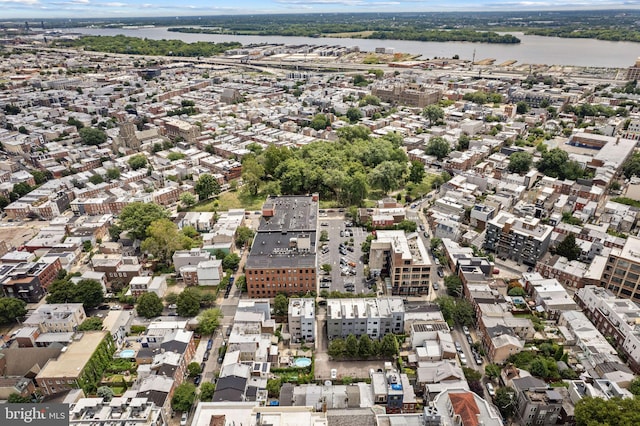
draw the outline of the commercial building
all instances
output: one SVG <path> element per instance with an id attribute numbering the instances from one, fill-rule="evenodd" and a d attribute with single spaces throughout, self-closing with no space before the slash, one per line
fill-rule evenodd
<path id="1" fill-rule="evenodd" d="M 601 286 L 606 288 L 612 292 L 615 296 L 640 301 L 640 238 L 629 235 L 622 249 L 613 248 L 609 256 L 602 277 Z"/>
<path id="2" fill-rule="evenodd" d="M 315 301 L 311 298 L 289 298 L 288 317 L 289 332 L 293 342 L 299 342 L 304 340 L 306 342 L 315 342 Z"/>
<path id="3" fill-rule="evenodd" d="M 377 238 L 371 242 L 369 262 L 371 272 L 375 274 L 390 278 L 391 284 L 391 291 L 393 295 L 409 295 L 428 294 L 433 266 L 430 258 L 422 240 L 416 232 L 408 236 L 402 231 L 393 231 L 381 230 L 376 233 Z"/>
<path id="4" fill-rule="evenodd" d="M 403 300 L 397 297 L 379 298 L 327 299 L 327 334 L 329 339 L 338 338 L 345 338 L 352 334 L 357 337 L 366 334 L 373 339 L 379 339 L 389 333 L 400 334 L 404 332 L 404 318 L 405 310 Z"/>
<path id="5" fill-rule="evenodd" d="M 87 332 L 78 336 L 56 359 L 50 359 L 38 373 L 35 379 L 39 388 L 44 395 L 51 395 L 66 391 L 70 389 L 81 388 L 86 392 L 91 389 L 95 389 L 105 367 L 97 359 L 110 359 L 115 351 L 115 346 L 110 333 L 101 331 Z"/>
<path id="6" fill-rule="evenodd" d="M 304 294 L 316 291 L 316 229 L 318 213 L 318 196 L 292 196 L 270 197 L 263 206 L 261 221 L 252 245 L 245 267 L 248 297 L 274 297 L 279 293 L 284 293 L 289 295 Z"/>
<path id="7" fill-rule="evenodd" d="M 506 212 L 500 212 L 495 218 L 487 222 L 486 234 L 483 248 L 495 253 L 498 257 L 511 259 L 519 263 L 535 266 L 537 260 L 543 256 L 548 248 L 551 238 L 553 227 L 541 223 L 540 219 L 528 217 L 523 219 Z"/>

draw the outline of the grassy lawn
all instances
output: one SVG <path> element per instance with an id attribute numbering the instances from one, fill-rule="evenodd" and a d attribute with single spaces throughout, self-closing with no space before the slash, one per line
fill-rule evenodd
<path id="1" fill-rule="evenodd" d="M 204 201 L 206 202 L 199 203 L 189 210 L 193 211 L 202 212 L 207 212 L 216 210 L 221 211 L 226 211 L 230 209 L 234 209 L 243 208 L 247 210 L 260 210 L 267 197 L 263 195 L 253 196 L 243 191 L 229 191 L 221 194 L 215 199 Z"/>
<path id="2" fill-rule="evenodd" d="M 370 36 L 375 31 L 362 31 L 358 32 L 353 32 L 331 33 L 324 33 L 321 35 L 322 37 L 345 38 L 364 38 Z"/>

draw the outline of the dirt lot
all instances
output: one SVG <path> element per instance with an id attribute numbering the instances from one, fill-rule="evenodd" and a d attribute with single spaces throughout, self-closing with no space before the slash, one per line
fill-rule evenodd
<path id="1" fill-rule="evenodd" d="M 39 229 L 45 226 L 46 222 L 31 222 L 17 225 L 9 222 L 0 222 L 0 238 L 6 243 L 9 248 L 18 248 L 38 233 Z"/>

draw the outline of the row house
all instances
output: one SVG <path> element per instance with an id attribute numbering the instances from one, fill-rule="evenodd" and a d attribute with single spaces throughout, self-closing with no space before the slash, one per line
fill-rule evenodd
<path id="1" fill-rule="evenodd" d="M 627 363 L 636 374 L 640 373 L 640 326 L 638 322 L 640 318 L 640 306 L 633 301 L 619 298 L 609 291 L 599 287 L 590 285 L 582 288 L 576 292 L 574 297 L 578 305 L 600 333 L 613 339 L 614 346 L 626 356 Z"/>

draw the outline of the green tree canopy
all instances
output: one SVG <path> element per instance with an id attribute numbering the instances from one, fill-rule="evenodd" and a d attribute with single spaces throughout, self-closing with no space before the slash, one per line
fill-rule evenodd
<path id="1" fill-rule="evenodd" d="M 203 382 L 200 387 L 200 400 L 203 402 L 209 402 L 211 401 L 215 391 L 215 384 L 211 382 Z"/>
<path id="2" fill-rule="evenodd" d="M 147 165 L 147 157 L 143 154 L 138 154 L 131 156 L 128 160 L 128 164 L 131 168 L 133 170 L 137 170 L 143 168 Z"/>
<path id="3" fill-rule="evenodd" d="M 48 295 L 46 299 L 48 303 L 83 303 L 84 309 L 91 309 L 101 304 L 104 300 L 104 296 L 101 284 L 97 280 L 88 279 L 82 280 L 75 284 L 69 280 L 65 279 L 61 280 L 55 280 L 48 288 Z"/>
<path id="4" fill-rule="evenodd" d="M 174 394 L 172 398 L 171 403 L 172 408 L 176 411 L 184 412 L 188 412 L 191 408 L 195 400 L 196 394 L 196 389 L 195 385 L 189 382 L 184 382 L 175 389 Z"/>
<path id="5" fill-rule="evenodd" d="M 431 138 L 427 144 L 425 152 L 429 155 L 432 155 L 438 158 L 438 160 L 442 160 L 444 158 L 449 154 L 450 150 L 450 146 L 448 142 L 441 137 L 437 136 Z"/>
<path id="6" fill-rule="evenodd" d="M 357 122 L 361 119 L 362 119 L 363 115 L 360 109 L 360 108 L 355 107 L 351 107 L 346 111 L 346 116 L 352 124 Z"/>
<path id="7" fill-rule="evenodd" d="M 523 151 L 514 153 L 509 157 L 509 164 L 508 168 L 510 172 L 523 174 L 529 171 L 532 164 L 532 154 Z"/>
<path id="8" fill-rule="evenodd" d="M 334 338 L 329 344 L 328 353 L 331 358 L 342 358 L 346 353 L 346 345 L 344 340 L 340 338 Z"/>
<path id="9" fill-rule="evenodd" d="M 350 334 L 347 338 L 345 344 L 345 346 L 346 356 L 350 358 L 354 358 L 358 356 L 358 339 L 352 334 Z"/>
<path id="10" fill-rule="evenodd" d="M 218 328 L 220 324 L 220 320 L 223 316 L 222 311 L 218 308 L 212 308 L 204 311 L 198 316 L 198 321 L 199 325 L 198 328 L 199 332 L 203 335 L 212 335 L 214 331 Z"/>
<path id="11" fill-rule="evenodd" d="M 121 174 L 120 170 L 117 168 L 111 168 L 106 170 L 106 175 L 109 181 L 114 180 L 115 180 L 120 178 Z"/>
<path id="12" fill-rule="evenodd" d="M 202 370 L 199 363 L 197 362 L 192 362 L 188 364 L 187 369 L 189 377 L 194 377 L 200 374 L 201 374 Z"/>
<path id="13" fill-rule="evenodd" d="M 176 312 L 183 317 L 195 317 L 200 311 L 200 306 L 201 296 L 197 289 L 191 288 L 186 288 L 183 292 L 179 294 L 176 302 L 177 306 Z"/>
<path id="14" fill-rule="evenodd" d="M 456 275 L 449 275 L 444 278 L 445 287 L 446 285 L 448 295 L 458 297 L 462 297 L 462 282 L 460 278 Z"/>
<path id="15" fill-rule="evenodd" d="M 82 322 L 78 328 L 78 331 L 99 331 L 103 329 L 103 321 L 101 318 L 95 317 L 89 317 Z"/>
<path id="16" fill-rule="evenodd" d="M 161 206 L 153 203 L 134 202 L 125 206 L 120 214 L 118 222 L 118 227 L 120 231 L 129 231 L 130 236 L 137 239 L 143 239 L 147 237 L 147 231 L 152 222 L 161 219 L 169 219 L 168 211 Z"/>
<path id="17" fill-rule="evenodd" d="M 168 219 L 161 218 L 152 222 L 149 226 L 146 231 L 147 238 L 141 243 L 141 250 L 149 253 L 159 262 L 163 262 L 168 265 L 171 263 L 173 254 L 178 250 L 183 249 L 189 249 L 196 245 L 194 241 L 179 230 L 176 224 Z"/>
<path id="18" fill-rule="evenodd" d="M 10 324 L 14 322 L 18 319 L 24 317 L 27 313 L 26 306 L 26 302 L 20 299 L 7 297 L 0 297 L 0 325 Z"/>
<path id="19" fill-rule="evenodd" d="M 504 418 L 509 418 L 513 414 L 516 395 L 514 389 L 510 387 L 506 386 L 497 389 L 496 394 L 494 398 L 494 403 Z"/>
<path id="20" fill-rule="evenodd" d="M 381 354 L 386 357 L 391 357 L 397 355 L 399 350 L 399 346 L 395 335 L 391 334 L 386 334 L 382 339 L 380 347 Z"/>
<path id="21" fill-rule="evenodd" d="M 288 306 L 289 304 L 287 296 L 281 293 L 277 295 L 276 296 L 274 300 L 274 314 L 278 316 L 283 316 L 287 315 L 288 311 Z"/>
<path id="22" fill-rule="evenodd" d="M 425 167 L 423 163 L 419 161 L 413 160 L 411 164 L 409 175 L 409 181 L 417 184 L 422 182 L 425 176 Z"/>
<path id="23" fill-rule="evenodd" d="M 81 138 L 83 144 L 88 145 L 96 146 L 105 143 L 107 140 L 107 134 L 101 129 L 84 127 L 79 130 L 79 134 Z"/>
<path id="24" fill-rule="evenodd" d="M 8 402 L 11 403 L 28 403 L 32 402 L 31 398 L 26 396 L 22 396 L 19 394 L 14 392 L 14 393 L 9 394 L 8 398 Z"/>
<path id="25" fill-rule="evenodd" d="M 310 123 L 309 127 L 310 127 L 316 130 L 323 130 L 330 126 L 331 125 L 330 121 L 325 114 L 316 114 Z"/>
<path id="26" fill-rule="evenodd" d="M 97 388 L 96 392 L 97 396 L 106 400 L 106 401 L 110 401 L 113 397 L 114 396 L 114 392 L 110 387 L 106 386 L 101 386 Z"/>
<path id="27" fill-rule="evenodd" d="M 237 269 L 239 265 L 240 259 L 239 255 L 235 253 L 230 253 L 226 255 L 222 261 L 222 265 L 224 270 L 235 270 Z"/>
<path id="28" fill-rule="evenodd" d="M 250 246 L 253 238 L 255 234 L 252 229 L 245 226 L 239 226 L 236 231 L 236 247 L 241 248 L 246 245 L 246 246 Z"/>
<path id="29" fill-rule="evenodd" d="M 433 104 L 434 105 L 429 105 L 424 108 L 421 114 L 428 119 L 430 126 L 434 125 L 438 120 L 442 120 L 444 117 L 444 112 L 442 108 L 437 105 Z"/>
<path id="30" fill-rule="evenodd" d="M 371 338 L 366 334 L 362 334 L 358 342 L 358 348 L 357 353 L 359 357 L 363 358 L 367 358 L 374 355 L 374 351 L 373 344 Z"/>
<path id="31" fill-rule="evenodd" d="M 195 190 L 199 197 L 201 201 L 208 199 L 212 196 L 220 193 L 220 186 L 217 180 L 212 175 L 208 174 L 202 174 L 198 179 L 195 186 Z"/>
<path id="32" fill-rule="evenodd" d="M 576 403 L 575 408 L 575 417 L 577 426 L 598 426 L 602 425 L 619 426 L 634 426 L 640 424 L 640 398 L 628 398 L 622 399 L 618 398 L 614 398 L 607 400 L 600 398 L 585 397 Z"/>
<path id="33" fill-rule="evenodd" d="M 581 253 L 581 248 L 577 245 L 574 233 L 569 233 L 557 247 L 556 250 L 556 254 L 565 257 L 569 260 L 577 260 Z"/>
<path id="34" fill-rule="evenodd" d="M 164 308 L 162 301 L 155 292 L 147 292 L 138 297 L 136 308 L 138 314 L 143 317 L 148 318 L 153 318 L 161 315 Z"/>
<path id="35" fill-rule="evenodd" d="M 181 203 L 187 207 L 189 207 L 195 204 L 196 203 L 196 199 L 194 195 L 192 193 L 188 192 L 184 192 L 180 195 L 180 199 Z"/>
<path id="36" fill-rule="evenodd" d="M 542 153 L 542 158 L 537 164 L 538 170 L 547 176 L 563 179 L 575 180 L 583 176 L 584 171 L 578 163 L 574 161 L 570 161 L 567 153 L 559 148 L 555 148 L 553 149 Z"/>

